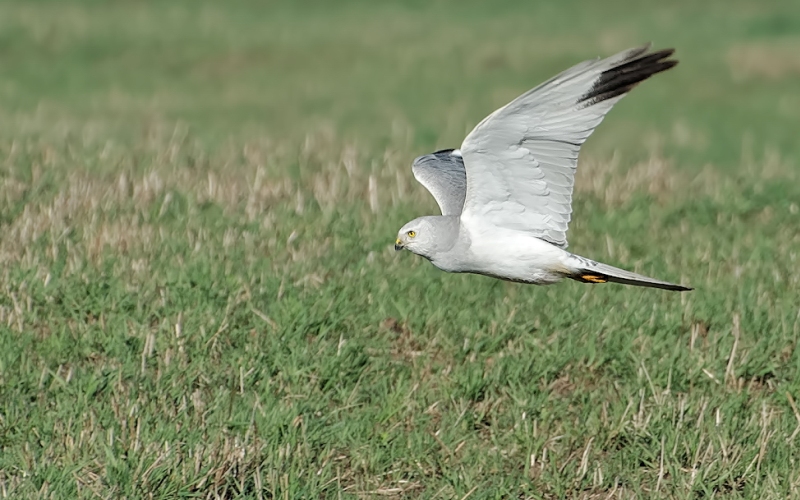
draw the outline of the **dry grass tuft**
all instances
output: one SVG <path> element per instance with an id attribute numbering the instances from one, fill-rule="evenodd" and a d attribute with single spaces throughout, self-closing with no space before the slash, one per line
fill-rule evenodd
<path id="1" fill-rule="evenodd" d="M 727 56 L 728 65 L 732 76 L 736 81 L 740 81 L 753 79 L 778 80 L 800 76 L 800 40 L 789 40 L 781 42 L 755 42 L 738 44 L 729 49 Z"/>
<path id="2" fill-rule="evenodd" d="M 672 162 L 661 157 L 652 157 L 645 162 L 638 163 L 627 169 L 622 166 L 618 158 L 615 157 L 608 161 L 597 161 L 590 158 L 581 160 L 575 180 L 575 192 L 577 196 L 586 193 L 594 196 L 610 207 L 616 207 L 630 200 L 633 195 L 647 193 L 662 202 L 674 198 L 679 187 L 686 184 L 686 180 L 675 169 Z"/>

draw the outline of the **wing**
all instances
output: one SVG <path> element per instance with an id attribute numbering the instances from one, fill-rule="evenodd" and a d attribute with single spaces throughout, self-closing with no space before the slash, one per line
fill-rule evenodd
<path id="1" fill-rule="evenodd" d="M 567 246 L 566 234 L 572 211 L 571 204 L 574 179 L 580 147 L 616 102 L 640 82 L 677 64 L 676 60 L 665 60 L 674 53 L 672 48 L 647 54 L 649 45 L 620 52 L 608 58 L 585 61 L 565 71 L 522 95 L 504 107 L 497 110 L 479 123 L 465 139 L 461 148 L 468 178 L 466 198 L 462 218 L 480 218 L 498 226 L 527 231 L 538 237 L 563 248 Z"/>
<path id="2" fill-rule="evenodd" d="M 443 150 L 416 158 L 412 166 L 412 171 L 415 177 L 434 197 L 440 208 L 442 215 L 460 215 L 464 204 L 467 186 L 467 178 L 463 160 L 461 154 L 456 150 Z"/>

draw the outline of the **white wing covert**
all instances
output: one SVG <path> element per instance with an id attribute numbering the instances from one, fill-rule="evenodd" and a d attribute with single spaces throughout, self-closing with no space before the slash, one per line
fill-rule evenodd
<path id="1" fill-rule="evenodd" d="M 572 211 L 571 205 L 574 179 L 580 147 L 616 102 L 640 82 L 677 64 L 676 60 L 665 60 L 674 52 L 671 48 L 647 54 L 649 45 L 624 51 L 608 58 L 583 61 L 522 95 L 482 120 L 463 141 L 461 151 L 466 169 L 467 184 L 462 219 L 479 218 L 496 226 L 526 231 L 564 249 L 567 245 L 566 234 Z"/>

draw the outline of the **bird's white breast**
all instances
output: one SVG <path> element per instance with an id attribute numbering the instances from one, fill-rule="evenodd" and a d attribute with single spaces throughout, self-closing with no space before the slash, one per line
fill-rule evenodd
<path id="1" fill-rule="evenodd" d="M 569 253 L 524 231 L 499 227 L 472 219 L 462 220 L 462 230 L 466 231 L 469 242 L 468 257 L 463 263 L 466 272 L 474 272 L 508 280 L 542 284 L 558 282 L 571 272 L 566 263 Z"/>

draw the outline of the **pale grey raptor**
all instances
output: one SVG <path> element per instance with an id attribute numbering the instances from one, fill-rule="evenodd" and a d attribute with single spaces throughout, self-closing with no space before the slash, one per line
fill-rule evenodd
<path id="1" fill-rule="evenodd" d="M 476 273 L 511 281 L 538 284 L 552 284 L 567 278 L 590 283 L 612 282 L 686 292 L 692 288 L 658 280 L 603 264 L 568 252 L 566 234 L 571 216 L 572 192 L 580 147 L 615 104 L 640 82 L 677 64 L 676 60 L 669 59 L 674 49 L 649 52 L 650 45 L 624 51 L 607 58 L 584 61 L 523 94 L 481 121 L 464 140 L 459 150 L 444 150 L 416 158 L 412 168 L 414 176 L 436 199 L 443 215 L 419 217 L 403 226 L 397 236 L 395 250 L 406 249 L 428 259 L 443 271 Z"/>

